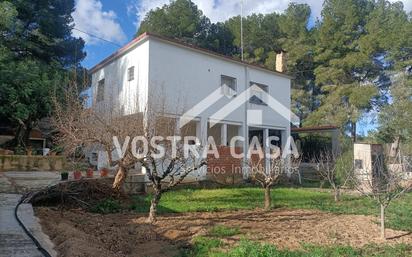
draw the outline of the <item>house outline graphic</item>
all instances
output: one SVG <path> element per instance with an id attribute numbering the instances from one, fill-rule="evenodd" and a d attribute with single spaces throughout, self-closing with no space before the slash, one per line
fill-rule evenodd
<path id="1" fill-rule="evenodd" d="M 254 96 L 258 98 L 274 111 L 279 114 L 291 123 L 297 126 L 300 122 L 300 118 L 289 109 L 265 91 L 255 84 L 254 84 L 240 94 L 233 97 L 231 101 L 225 105 L 209 117 L 209 127 L 212 127 L 225 119 L 229 115 L 244 104 L 245 104 Z M 222 92 L 222 88 L 218 88 L 197 104 L 182 115 L 179 120 L 179 127 L 181 128 L 197 117 L 203 112 L 222 98 L 226 97 Z M 248 109 L 247 114 L 253 112 L 254 116 L 259 115 L 261 117 L 256 117 L 252 120 L 262 122 L 262 110 Z M 225 84 L 223 86 L 223 91 L 231 89 Z M 247 118 L 246 123 L 249 125 L 250 118 Z M 258 122 L 253 125 L 263 125 Z"/>

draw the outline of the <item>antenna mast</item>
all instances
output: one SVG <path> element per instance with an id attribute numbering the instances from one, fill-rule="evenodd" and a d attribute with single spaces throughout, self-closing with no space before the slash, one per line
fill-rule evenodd
<path id="1" fill-rule="evenodd" d="M 244 53 L 243 36 L 243 0 L 241 0 L 241 10 L 240 21 L 240 25 L 241 33 L 240 31 L 241 45 L 241 60 L 244 61 Z"/>

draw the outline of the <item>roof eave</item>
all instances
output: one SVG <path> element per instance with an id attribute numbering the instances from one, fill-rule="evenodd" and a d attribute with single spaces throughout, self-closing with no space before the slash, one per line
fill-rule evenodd
<path id="1" fill-rule="evenodd" d="M 144 42 L 148 39 L 155 39 L 165 43 L 170 44 L 187 49 L 209 55 L 210 56 L 232 62 L 244 65 L 248 67 L 261 70 L 267 72 L 292 80 L 293 76 L 288 75 L 288 74 L 268 69 L 265 67 L 256 64 L 252 64 L 232 57 L 221 54 L 202 48 L 182 42 L 178 40 L 169 38 L 151 33 L 145 32 L 134 39 L 100 62 L 89 70 L 89 73 L 92 74 L 128 52 L 134 47 L 139 44 Z"/>

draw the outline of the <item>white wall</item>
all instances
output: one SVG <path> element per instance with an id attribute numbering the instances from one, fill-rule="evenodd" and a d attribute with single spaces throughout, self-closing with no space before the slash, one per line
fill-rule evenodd
<path id="1" fill-rule="evenodd" d="M 187 110 L 194 106 L 215 90 L 220 88 L 220 83 L 221 75 L 226 75 L 237 79 L 237 90 L 238 94 L 244 91 L 249 83 L 247 79 L 254 82 L 264 84 L 269 86 L 269 93 L 286 107 L 290 108 L 290 79 L 271 72 L 248 66 L 248 75 L 247 77 L 245 65 L 240 63 L 230 61 L 194 50 L 164 42 L 156 38 L 150 40 L 150 44 L 149 57 L 150 61 L 149 76 L 149 95 L 153 94 L 156 95 L 160 94 L 167 95 L 169 109 L 173 114 L 174 110 L 183 108 Z M 248 109 L 258 109 L 263 111 L 263 125 L 269 127 L 274 127 L 283 128 L 289 130 L 290 126 L 288 121 L 275 112 L 267 106 L 249 104 Z M 226 104 L 230 102 L 230 99 L 224 97 L 199 116 L 208 118 Z M 242 123 L 244 119 L 244 105 L 229 115 L 225 120 Z"/>
<path id="2" fill-rule="evenodd" d="M 359 170 L 357 169 L 356 171 L 360 179 L 367 181 L 371 181 L 372 177 L 372 146 L 369 144 L 355 143 L 354 146 L 354 162 L 357 160 L 362 160 L 362 164 L 363 168 Z"/>
<path id="3" fill-rule="evenodd" d="M 154 103 L 162 100 L 166 100 L 167 110 L 172 114 L 180 114 L 194 106 L 215 90 L 220 89 L 221 75 L 237 78 L 237 91 L 238 95 L 248 87 L 250 81 L 267 85 L 269 89 L 269 94 L 286 107 L 290 109 L 290 78 L 237 62 L 228 60 L 185 47 L 164 42 L 160 39 L 149 36 L 138 43 L 121 56 L 103 67 L 92 74 L 92 88 L 94 105 L 98 107 L 103 103 L 96 103 L 98 80 L 105 79 L 105 102 L 115 106 L 126 114 L 142 111 L 148 102 Z M 261 127 L 283 130 L 282 137 L 283 143 L 290 134 L 290 122 L 267 106 L 248 104 L 248 109 L 263 110 Z M 229 134 L 228 139 L 242 131 L 235 124 L 244 124 L 245 110 L 244 104 L 224 119 L 232 124 L 228 130 Z M 207 122 L 209 117 L 232 100 L 227 97 L 223 97 L 200 115 L 200 120 Z M 127 77 L 127 69 L 135 65 L 135 80 L 128 82 Z M 201 170 L 192 176 L 202 175 Z"/>
<path id="4" fill-rule="evenodd" d="M 173 114 L 182 112 L 189 109 L 198 103 L 215 90 L 220 88 L 221 74 L 237 78 L 237 90 L 238 94 L 244 91 L 251 81 L 269 86 L 269 94 L 285 106 L 290 107 L 290 79 L 271 72 L 251 67 L 246 68 L 244 64 L 230 61 L 194 50 L 164 42 L 157 38 L 149 37 L 138 43 L 121 56 L 92 74 L 92 87 L 94 104 L 96 104 L 97 86 L 99 80 L 105 78 L 105 102 L 124 110 L 124 114 L 129 114 L 138 111 L 142 111 L 148 100 L 148 93 L 155 96 L 149 100 L 153 102 L 166 99 L 169 112 Z M 267 106 L 252 104 L 248 103 L 248 109 L 263 110 L 263 126 L 289 130 L 290 126 L 287 120 Z M 201 117 L 208 118 L 232 99 L 224 97 L 200 115 Z M 229 115 L 225 120 L 233 122 L 243 123 L 244 115 L 244 105 Z M 132 82 L 127 80 L 127 69 L 135 65 L 135 78 Z M 96 106 L 103 105 L 99 102 Z M 137 110 L 136 105 L 140 106 Z"/>
<path id="5" fill-rule="evenodd" d="M 98 107 L 103 105 L 114 106 L 120 110 L 123 110 L 123 114 L 131 114 L 142 110 L 143 107 L 147 100 L 147 95 L 149 59 L 149 42 L 146 39 L 132 48 L 125 54 L 111 62 L 102 68 L 96 71 L 92 75 L 93 104 Z M 105 88 L 104 103 L 96 103 L 97 89 L 98 82 L 102 79 L 105 79 Z M 127 76 L 127 69 L 133 65 L 135 68 L 135 77 L 133 81 L 128 81 Z"/>

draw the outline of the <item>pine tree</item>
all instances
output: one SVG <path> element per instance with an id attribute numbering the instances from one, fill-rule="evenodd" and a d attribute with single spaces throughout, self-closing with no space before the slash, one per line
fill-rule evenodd
<path id="1" fill-rule="evenodd" d="M 51 96 L 54 92 L 58 92 L 64 84 L 64 79 L 67 69 L 73 67 L 78 69 L 80 61 L 86 56 L 83 51 L 84 43 L 82 39 L 72 37 L 71 32 L 73 21 L 71 14 L 74 10 L 74 0 L 45 0 L 31 1 L 15 0 L 13 1 L 1 1 L 0 6 L 0 15 L 2 19 L 0 24 L 0 119 L 16 129 L 16 135 L 12 145 L 20 149 L 27 146 L 30 132 L 38 120 L 49 115 L 51 111 Z"/>

